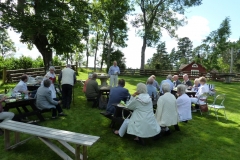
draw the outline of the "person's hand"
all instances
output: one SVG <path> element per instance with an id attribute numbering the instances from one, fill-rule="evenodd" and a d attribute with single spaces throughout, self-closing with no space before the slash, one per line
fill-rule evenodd
<path id="1" fill-rule="evenodd" d="M 28 91 L 23 91 L 24 94 L 28 94 L 30 92 Z"/>
<path id="2" fill-rule="evenodd" d="M 58 104 L 61 104 L 61 101 L 58 101 Z"/>
<path id="3" fill-rule="evenodd" d="M 135 92 L 132 96 L 134 97 L 140 94 L 137 92 Z"/>

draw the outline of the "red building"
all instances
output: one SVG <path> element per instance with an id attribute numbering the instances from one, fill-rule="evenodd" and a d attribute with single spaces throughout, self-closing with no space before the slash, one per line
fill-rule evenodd
<path id="1" fill-rule="evenodd" d="M 202 74 L 198 74 L 200 73 L 206 73 L 206 69 L 200 64 L 193 62 L 189 64 L 181 64 L 180 68 L 179 69 L 180 73 L 184 74 L 185 73 L 186 73 L 191 76 L 196 76 L 196 77 Z"/>

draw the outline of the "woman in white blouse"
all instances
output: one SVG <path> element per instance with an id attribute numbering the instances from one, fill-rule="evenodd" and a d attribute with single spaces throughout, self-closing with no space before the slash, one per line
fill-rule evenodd
<path id="1" fill-rule="evenodd" d="M 201 85 L 200 85 L 199 89 L 194 98 L 191 98 L 191 102 L 195 104 L 203 104 L 207 103 L 205 101 L 207 97 L 202 95 L 205 94 L 209 92 L 209 88 L 207 84 L 206 83 L 206 78 L 204 77 L 200 77 L 199 80 Z M 201 99 L 198 100 L 198 99 L 201 95 Z"/>

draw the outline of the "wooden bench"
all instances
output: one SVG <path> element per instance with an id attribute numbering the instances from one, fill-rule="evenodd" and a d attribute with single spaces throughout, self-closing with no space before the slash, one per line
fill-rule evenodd
<path id="1" fill-rule="evenodd" d="M 62 158 L 65 160 L 71 160 L 72 158 L 67 155 L 67 154 L 54 144 L 51 140 L 56 140 L 71 152 L 75 155 L 75 159 L 78 160 L 83 159 L 81 160 L 86 160 L 87 158 L 87 148 L 88 146 L 92 146 L 100 137 L 77 133 L 63 130 L 56 129 L 45 127 L 35 125 L 8 120 L 1 123 L 0 124 L 0 128 L 4 129 L 4 133 L 5 149 L 6 150 L 12 149 L 19 145 L 20 145 L 31 139 L 35 137 L 37 137 Z M 29 138 L 22 141 L 20 141 L 20 133 L 23 133 L 28 134 L 33 136 Z M 11 145 L 10 140 L 10 131 L 14 131 L 15 135 L 15 144 Z M 71 143 L 76 144 L 75 150 L 69 143 L 67 142 Z M 80 146 L 82 146 L 82 154 L 80 154 Z"/>

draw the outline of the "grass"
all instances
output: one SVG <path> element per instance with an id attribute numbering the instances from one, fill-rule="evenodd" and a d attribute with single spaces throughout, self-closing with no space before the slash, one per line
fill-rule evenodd
<path id="1" fill-rule="evenodd" d="M 48 120 L 39 124 L 39 125 L 60 129 L 81 133 L 100 136 L 100 139 L 93 146 L 88 148 L 88 152 L 89 160 L 146 160 L 173 159 L 218 159 L 228 159 L 230 160 L 239 159 L 240 141 L 239 135 L 240 131 L 239 104 L 239 93 L 240 87 L 239 83 L 225 84 L 221 82 L 208 82 L 215 84 L 218 93 L 226 93 L 226 99 L 225 103 L 228 120 L 227 122 L 224 118 L 223 110 L 219 112 L 219 121 L 217 121 L 215 116 L 212 114 L 208 116 L 205 115 L 201 116 L 200 113 L 193 113 L 193 119 L 186 124 L 184 123 L 179 123 L 181 132 L 175 132 L 173 127 L 169 128 L 174 132 L 169 136 L 163 137 L 157 141 L 154 141 L 150 138 L 146 140 L 147 146 L 141 146 L 133 142 L 134 137 L 130 135 L 126 135 L 122 138 L 114 135 L 109 127 L 110 121 L 100 114 L 101 110 L 95 108 L 91 108 L 91 104 L 87 103 L 81 87 L 80 85 L 76 85 L 74 89 L 75 95 L 75 105 L 72 105 L 70 110 L 63 110 L 69 116 L 60 118 L 57 120 Z M 7 160 L 11 159 L 20 160 L 57 160 L 61 158 L 57 155 L 44 144 L 36 138 L 31 140 L 24 144 L 10 151 L 4 151 L 4 137 L 0 136 L 0 147 L 1 151 L 0 156 L 0 160 Z M 137 83 L 146 81 L 147 77 L 131 77 L 119 76 L 126 80 L 126 86 L 132 94 L 135 91 Z M 87 73 L 81 72 L 77 79 L 87 79 Z M 4 86 L 8 88 L 13 87 L 12 83 L 11 85 L 4 85 L 0 87 L 0 91 L 4 91 Z M 51 113 L 44 113 L 44 117 L 51 117 Z M 22 138 L 30 137 L 28 135 L 23 135 Z M 159 83 L 163 78 L 158 78 Z M 62 149 L 71 155 L 73 155 L 64 149 Z"/>

